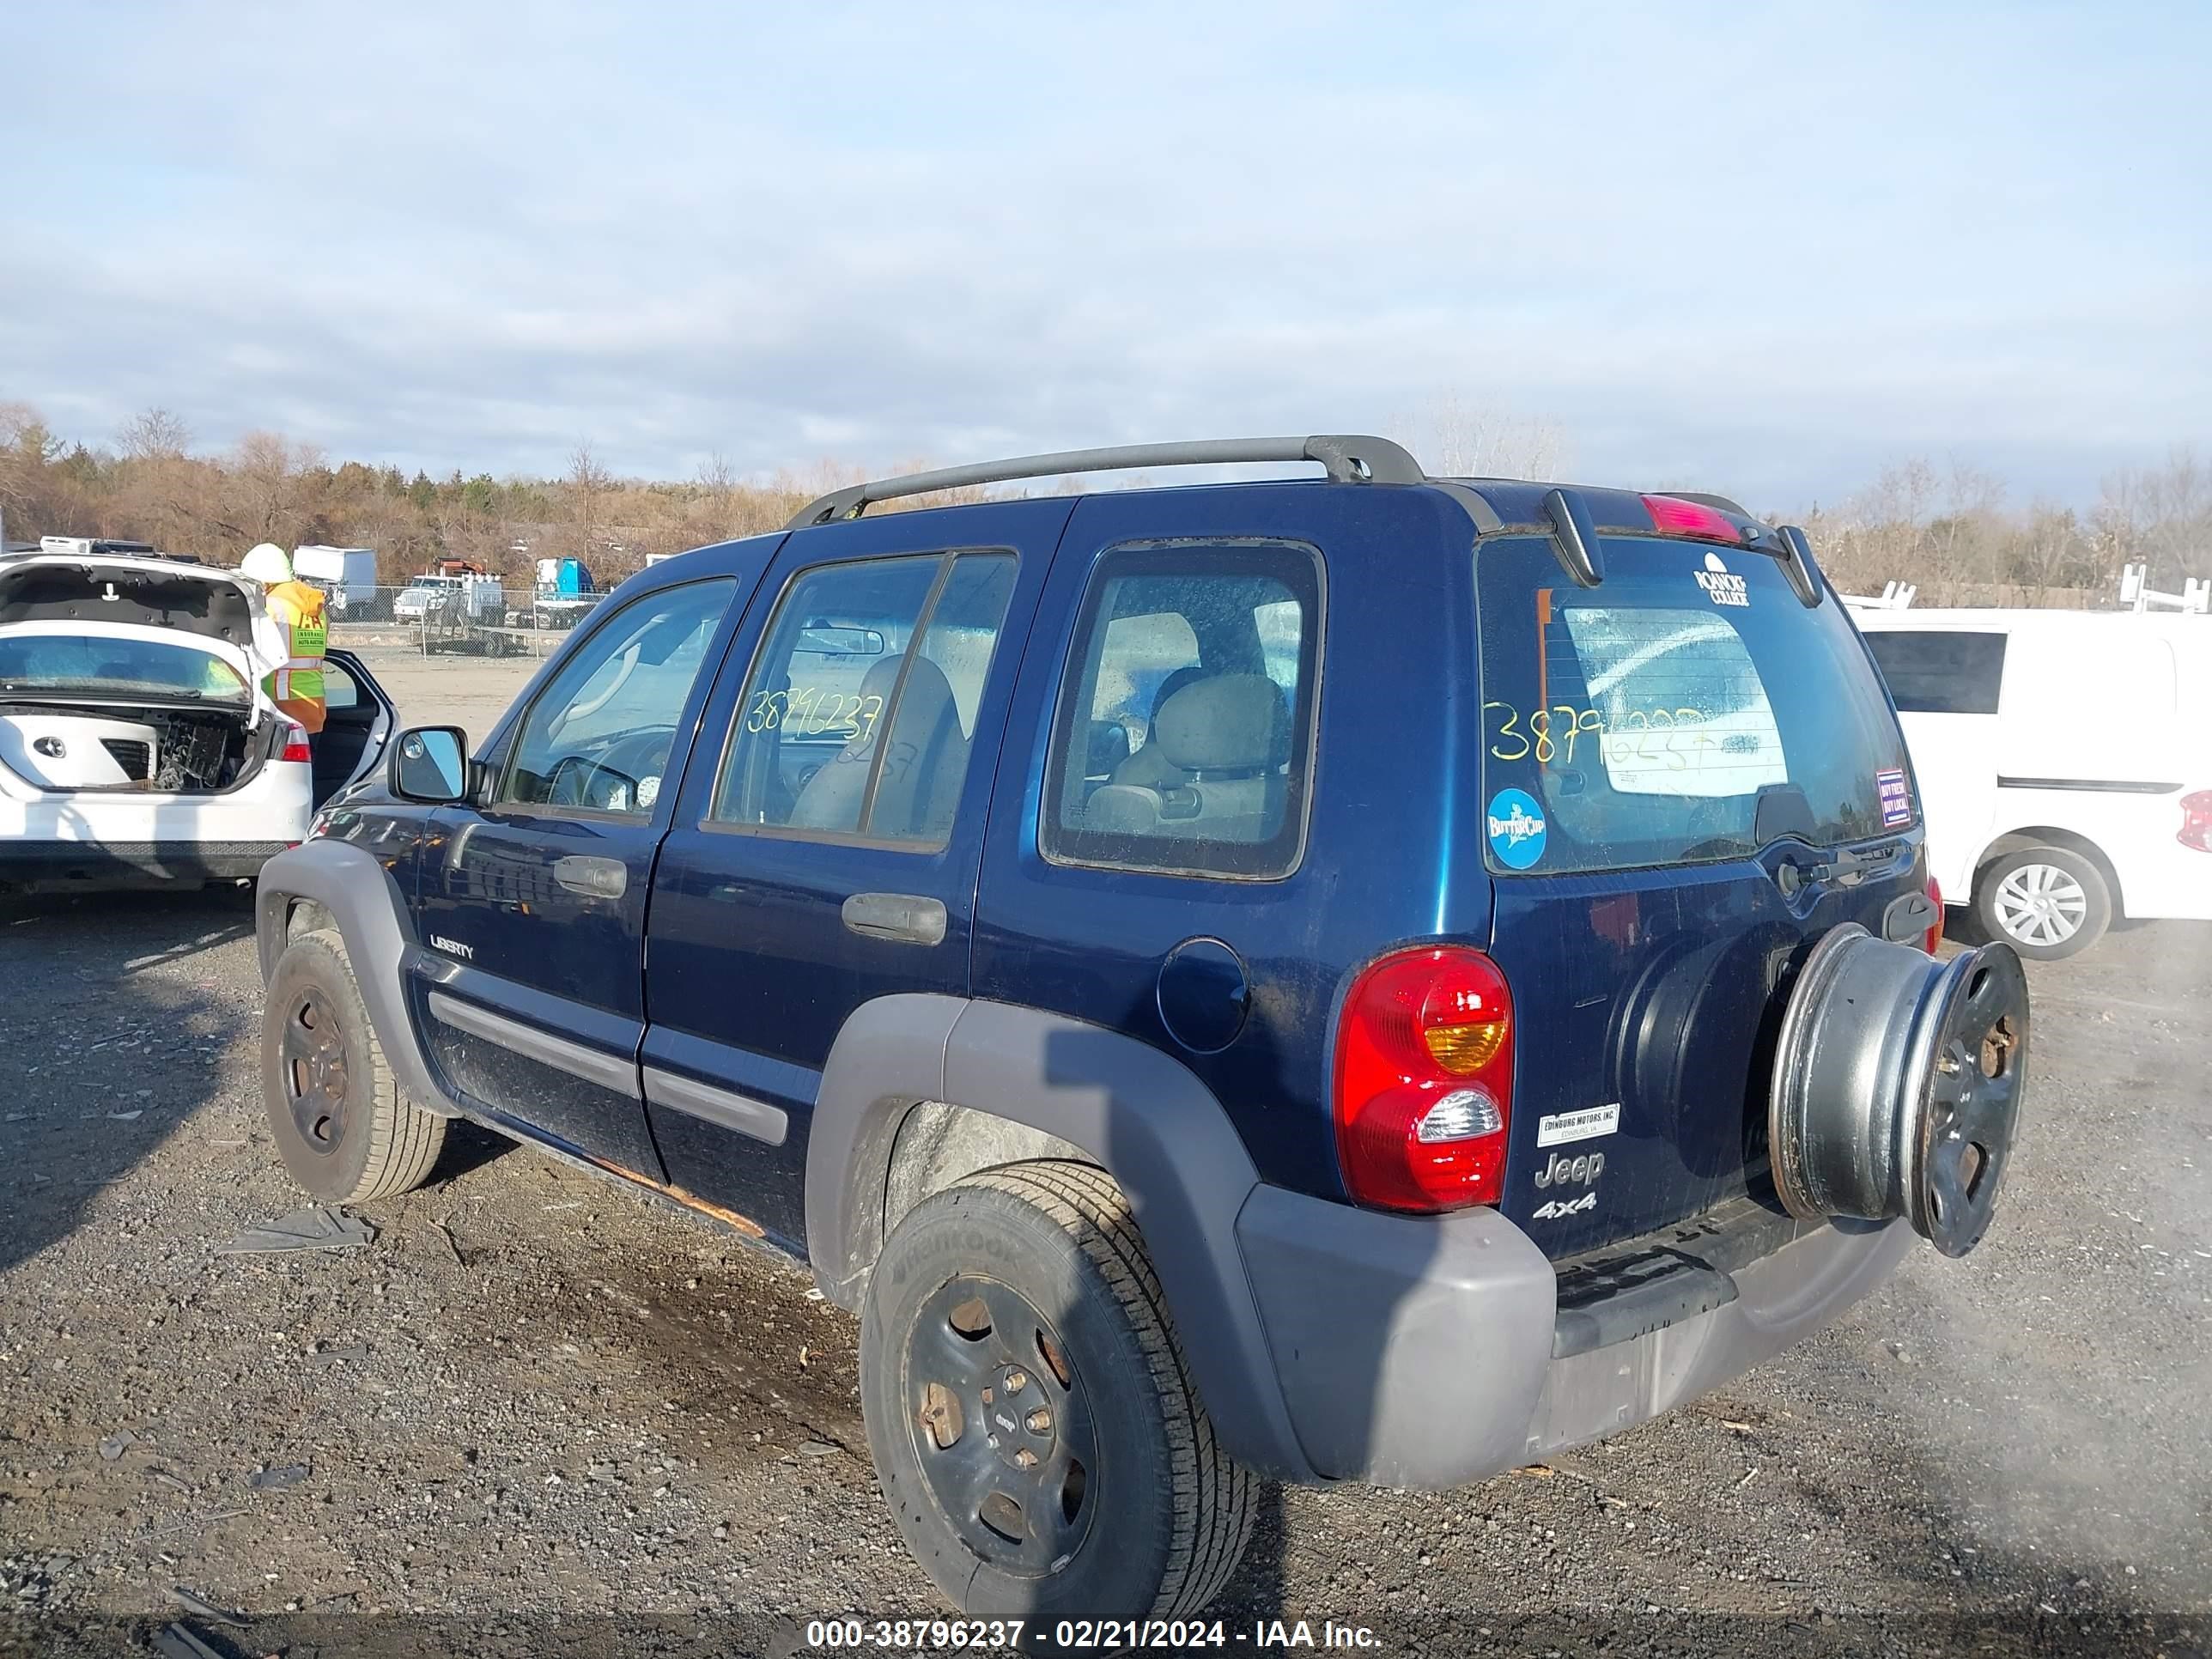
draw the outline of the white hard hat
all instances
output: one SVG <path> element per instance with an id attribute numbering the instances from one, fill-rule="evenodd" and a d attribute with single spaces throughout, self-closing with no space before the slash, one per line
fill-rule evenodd
<path id="1" fill-rule="evenodd" d="M 290 558 L 282 548 L 273 544 L 263 543 L 253 547 L 245 556 L 240 568 L 240 574 L 265 586 L 273 586 L 287 582 L 294 579 Z"/>

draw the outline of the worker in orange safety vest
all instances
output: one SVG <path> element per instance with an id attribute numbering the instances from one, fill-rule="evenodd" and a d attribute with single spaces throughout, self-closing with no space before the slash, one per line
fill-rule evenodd
<path id="1" fill-rule="evenodd" d="M 261 687 L 282 714 L 300 724 L 313 737 L 325 724 L 324 657 L 327 637 L 325 595 L 321 591 L 295 578 L 289 556 L 279 546 L 264 542 L 249 550 L 240 568 L 240 574 L 264 585 L 269 631 L 256 641 L 264 659 L 276 664 L 262 678 Z"/>

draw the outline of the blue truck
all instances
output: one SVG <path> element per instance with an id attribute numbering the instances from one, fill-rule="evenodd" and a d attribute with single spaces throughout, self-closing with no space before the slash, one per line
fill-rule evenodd
<path id="1" fill-rule="evenodd" d="M 609 594 L 479 743 L 452 726 L 411 729 L 260 880 L 266 1109 L 287 1167 L 320 1200 L 368 1203 L 425 1181 L 455 1117 L 708 1212 L 809 1264 L 828 1297 L 859 1315 L 862 1401 L 879 1481 L 907 1544 L 951 1603 L 994 1620 L 1196 1615 L 1237 1565 L 1261 1480 L 1455 1486 L 1619 1431 L 1693 1397 L 1825 1324 L 1882 1280 L 1917 1236 L 1958 1256 L 1990 1224 L 2022 1097 L 2029 1007 L 2019 961 L 2001 944 L 1946 957 L 1907 750 L 1864 642 L 1795 528 L 1763 525 L 1723 498 L 1432 477 L 1387 440 L 1329 436 L 1074 451 L 856 485 L 811 503 L 786 529 L 663 561 Z M 1305 459 L 1321 478 L 1036 496 L 870 517 L 871 504 L 929 489 L 1119 467 Z"/>

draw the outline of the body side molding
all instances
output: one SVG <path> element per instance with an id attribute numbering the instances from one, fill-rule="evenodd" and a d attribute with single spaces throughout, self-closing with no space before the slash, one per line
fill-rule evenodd
<path id="1" fill-rule="evenodd" d="M 651 1104 L 696 1117 L 773 1146 L 781 1146 L 787 1137 L 788 1116 L 781 1109 L 739 1092 L 706 1084 L 648 1064 L 641 1069 L 645 1099 Z"/>
<path id="2" fill-rule="evenodd" d="M 603 1089 L 635 1099 L 639 1094 L 635 1062 L 577 1043 L 437 989 L 427 994 L 429 1013 L 443 1024 Z"/>

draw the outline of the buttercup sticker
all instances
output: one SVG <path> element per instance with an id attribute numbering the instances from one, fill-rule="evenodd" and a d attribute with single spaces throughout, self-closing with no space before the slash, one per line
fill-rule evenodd
<path id="1" fill-rule="evenodd" d="M 1717 552 L 1705 554 L 1704 570 L 1693 573 L 1696 580 L 1716 605 L 1748 607 L 1748 589 L 1745 578 L 1730 573 Z"/>
<path id="2" fill-rule="evenodd" d="M 1501 863 L 1512 869 L 1526 869 L 1535 864 L 1544 851 L 1548 830 L 1542 807 L 1530 794 L 1515 787 L 1498 792 L 1488 805 L 1486 825 L 1491 849 Z"/>
<path id="3" fill-rule="evenodd" d="M 1910 823 L 1912 811 L 1906 775 L 1903 769 L 1888 769 L 1876 771 L 1875 778 L 1884 828 L 1901 826 Z"/>

